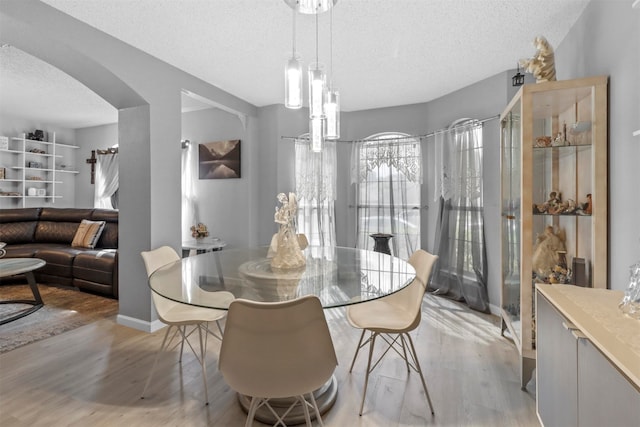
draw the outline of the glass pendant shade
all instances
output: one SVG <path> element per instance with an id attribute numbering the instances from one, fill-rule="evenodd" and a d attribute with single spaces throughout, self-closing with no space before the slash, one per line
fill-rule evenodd
<path id="1" fill-rule="evenodd" d="M 310 118 L 324 118 L 325 116 L 324 108 L 326 88 L 326 76 L 324 66 L 319 63 L 313 63 L 309 65 L 308 77 L 309 81 L 309 108 Z"/>
<path id="2" fill-rule="evenodd" d="M 285 72 L 285 108 L 298 109 L 302 107 L 303 100 L 302 91 L 302 68 L 298 56 L 294 54 L 286 63 Z"/>
<path id="3" fill-rule="evenodd" d="M 319 117 L 312 117 L 310 120 L 310 125 L 309 127 L 310 131 L 311 151 L 316 152 L 321 152 L 324 138 L 325 122 L 326 119 Z"/>
<path id="4" fill-rule="evenodd" d="M 327 92 L 325 107 L 326 120 L 327 126 L 325 138 L 332 140 L 336 140 L 340 138 L 340 110 L 339 93 L 337 89 L 329 88 Z"/>

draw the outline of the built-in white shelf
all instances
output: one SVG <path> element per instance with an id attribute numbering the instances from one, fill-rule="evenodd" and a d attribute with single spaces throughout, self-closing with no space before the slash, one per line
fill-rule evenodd
<path id="1" fill-rule="evenodd" d="M 79 145 L 63 144 L 56 142 L 56 134 L 51 132 L 49 141 L 28 139 L 26 133 L 19 137 L 3 138 L 4 145 L 0 152 L 0 162 L 5 168 L 5 179 L 0 179 L 0 184 L 5 184 L 1 190 L 4 194 L 0 195 L 0 198 L 5 199 L 21 200 L 22 207 L 27 207 L 26 200 L 31 199 L 46 199 L 52 202 L 63 197 L 59 193 L 59 186 L 66 184 L 61 174 L 72 175 L 79 174 L 79 171 L 69 169 L 67 164 L 64 169 L 59 165 L 66 164 L 63 160 L 69 149 L 80 149 Z M 45 195 L 27 195 L 29 187 L 47 191 Z M 29 167 L 35 163 L 39 167 Z"/>

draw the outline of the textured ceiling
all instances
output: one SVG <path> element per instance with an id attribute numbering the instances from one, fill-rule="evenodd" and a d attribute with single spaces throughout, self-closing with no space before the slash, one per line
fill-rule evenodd
<path id="1" fill-rule="evenodd" d="M 333 11 L 333 81 L 340 90 L 343 110 L 349 111 L 425 102 L 514 67 L 518 59 L 533 55 L 532 39 L 542 33 L 554 47 L 559 44 L 590 0 L 339 0 Z M 257 106 L 283 103 L 283 66 L 292 46 L 292 12 L 283 0 L 43 0 L 48 4 L 84 22 Z M 72 101 L 81 103 L 81 110 L 87 112 L 101 100 L 91 93 L 81 97 L 83 86 L 76 82 L 64 82 L 64 76 L 14 49 L 2 48 L 0 54 L 3 98 L 0 105 L 16 101 L 28 79 L 33 79 L 40 93 L 54 100 L 56 88 L 62 92 L 67 105 Z M 297 51 L 306 65 L 315 58 L 315 16 L 297 15 Z M 319 16 L 319 60 L 330 66 L 329 17 L 328 13 Z M 17 71 L 26 62 L 31 62 L 29 75 Z M 99 115 L 110 106 L 96 107 Z M 46 78 L 47 83 L 37 82 L 39 77 Z M 88 116 L 85 123 L 96 124 Z M 112 123 L 116 112 L 110 110 Z"/>

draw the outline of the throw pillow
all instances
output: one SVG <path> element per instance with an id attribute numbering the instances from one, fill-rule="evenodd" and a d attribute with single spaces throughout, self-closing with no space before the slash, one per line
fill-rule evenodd
<path id="1" fill-rule="evenodd" d="M 82 220 L 77 230 L 71 245 L 73 247 L 80 247 L 94 249 L 105 226 L 105 221 L 98 221 Z"/>

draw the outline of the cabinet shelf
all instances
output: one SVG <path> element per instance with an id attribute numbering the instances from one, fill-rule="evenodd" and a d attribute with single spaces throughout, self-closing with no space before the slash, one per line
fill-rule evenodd
<path id="1" fill-rule="evenodd" d="M 534 298 L 535 281 L 570 283 L 581 286 L 606 287 L 608 250 L 607 245 L 607 162 L 607 95 L 608 77 L 603 76 L 523 85 L 501 115 L 501 207 L 502 283 L 501 292 L 502 332 L 509 331 L 520 354 L 521 387 L 526 387 L 536 362 L 536 344 Z M 552 145 L 558 137 L 568 145 Z"/>
<path id="2" fill-rule="evenodd" d="M 570 217 L 585 218 L 589 218 L 593 215 L 591 214 L 578 214 L 572 213 L 564 214 L 555 214 L 541 213 L 533 212 L 533 216 L 557 217 Z"/>

